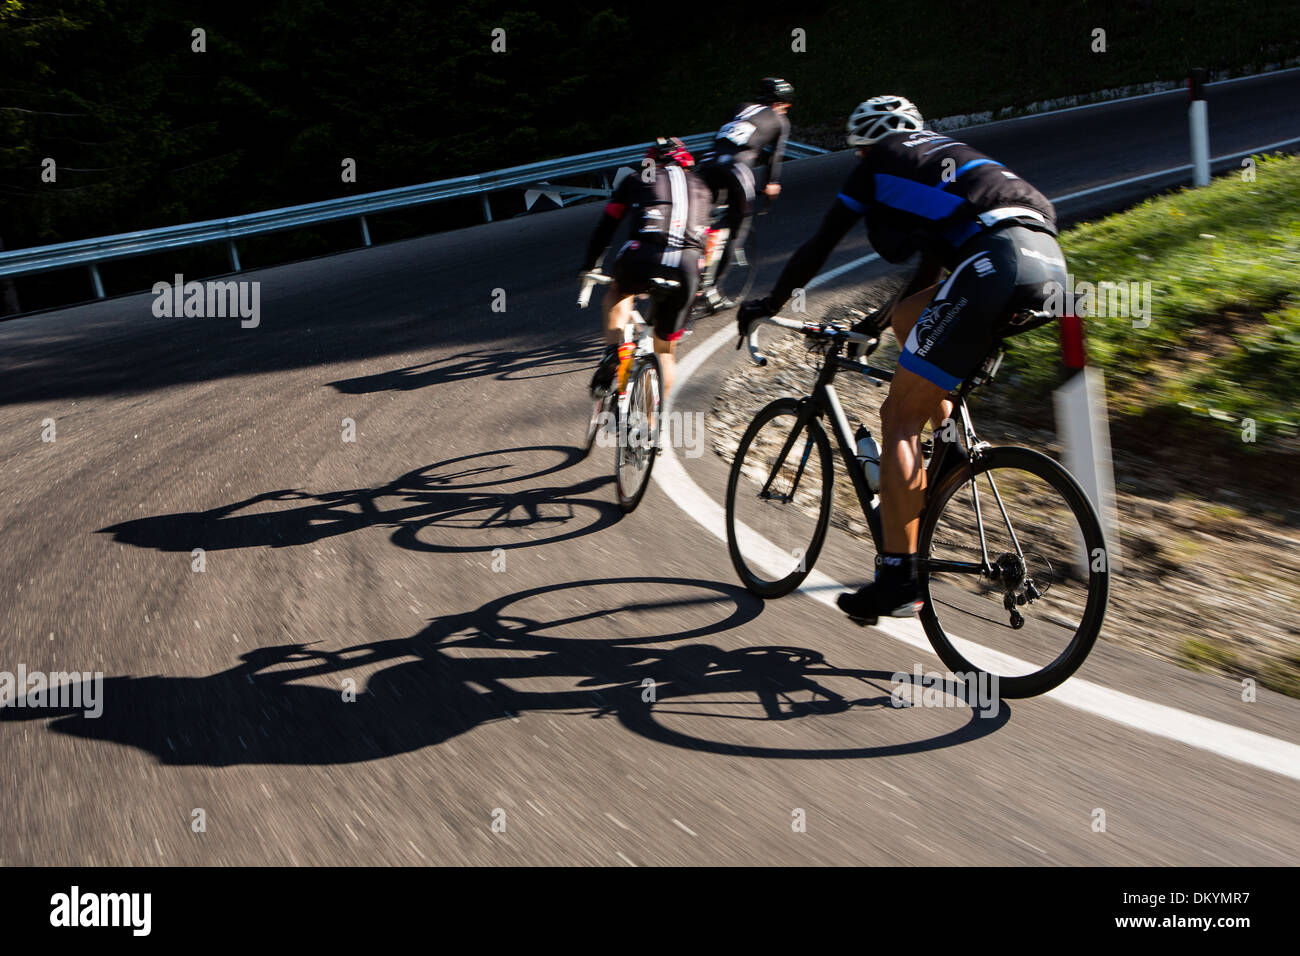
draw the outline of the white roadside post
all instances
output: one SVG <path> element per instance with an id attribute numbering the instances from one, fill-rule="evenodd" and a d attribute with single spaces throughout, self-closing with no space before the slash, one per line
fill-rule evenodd
<path id="1" fill-rule="evenodd" d="M 1099 516 L 1105 541 L 1107 571 L 1117 571 L 1120 567 L 1120 541 L 1115 495 L 1104 380 L 1101 372 L 1086 365 L 1081 318 L 1072 314 L 1061 316 L 1060 325 L 1063 362 L 1068 366 L 1079 370 L 1054 394 L 1058 429 L 1067 469 L 1076 477 Z"/>
<path id="2" fill-rule="evenodd" d="M 1188 79 L 1188 85 L 1190 101 L 1189 110 L 1189 117 L 1194 186 L 1199 187 L 1209 185 L 1210 179 L 1207 105 L 1204 94 L 1205 69 L 1198 68 L 1192 70 Z"/>

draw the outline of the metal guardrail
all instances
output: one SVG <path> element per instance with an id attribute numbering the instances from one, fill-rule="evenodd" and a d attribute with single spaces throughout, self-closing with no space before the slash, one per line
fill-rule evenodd
<path id="1" fill-rule="evenodd" d="M 399 209 L 479 195 L 487 222 L 493 221 L 488 196 L 493 192 L 532 187 L 571 196 L 608 195 L 611 190 L 608 175 L 602 188 L 554 184 L 551 180 L 578 175 L 597 173 L 641 161 L 648 144 L 592 152 L 471 175 L 232 217 L 101 237 L 0 252 L 0 278 L 84 266 L 88 267 L 96 298 L 106 297 L 97 263 L 225 241 L 233 272 L 242 271 L 235 240 L 246 237 L 284 231 L 351 218 L 359 219 L 363 246 L 371 246 L 367 216 Z M 785 158 L 793 160 L 827 152 L 816 147 L 789 141 Z M 689 149 L 698 150 L 711 146 L 715 135 L 711 132 L 683 138 Z"/>

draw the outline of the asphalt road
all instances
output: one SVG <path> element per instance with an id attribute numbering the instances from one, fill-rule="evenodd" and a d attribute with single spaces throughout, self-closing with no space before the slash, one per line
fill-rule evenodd
<path id="1" fill-rule="evenodd" d="M 859 629 L 802 594 L 763 604 L 738 587 L 722 544 L 656 484 L 629 518 L 614 507 L 609 452 L 578 461 L 585 384 L 598 349 L 594 315 L 573 307 L 574 274 L 597 208 L 586 206 L 244 274 L 261 283 L 261 324 L 246 330 L 234 319 L 156 319 L 146 293 L 0 324 L 0 580 L 5 598 L 0 670 L 103 672 L 103 715 L 15 707 L 0 711 L 0 788 L 10 823 L 0 833 L 1 864 L 709 864 L 1287 864 L 1298 858 L 1297 775 L 1276 772 L 1048 699 L 1009 702 L 990 718 L 963 707 L 891 708 L 889 675 L 938 660 L 879 631 Z M 1056 196 L 1186 162 L 1185 98 L 1176 94 L 971 130 L 968 138 Z M 1107 646 L 1104 637 L 1078 678 L 1291 745 L 1300 744 L 1300 702 L 1267 692 L 1243 704 L 1238 685 Z M 1210 89 L 1213 156 L 1300 136 L 1300 72 Z M 790 165 L 784 197 L 760 223 L 764 283 L 815 224 L 853 159 L 842 153 Z M 679 408 L 705 409 L 740 355 L 724 348 L 681 389 Z M 870 560 L 834 533 L 819 569 L 850 582 Z M 711 455 L 679 459 L 693 481 L 720 502 L 726 467 Z M 811 308 L 857 293 L 882 270 L 863 267 L 819 288 Z M 856 233 L 829 263 L 842 265 L 871 251 Z M 1062 205 L 1065 218 L 1087 215 L 1112 195 Z M 685 349 L 697 348 L 730 317 L 703 324 Z"/>

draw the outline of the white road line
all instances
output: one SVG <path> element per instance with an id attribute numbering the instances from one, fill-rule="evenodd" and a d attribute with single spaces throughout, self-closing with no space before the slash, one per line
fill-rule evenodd
<path id="1" fill-rule="evenodd" d="M 1120 187 L 1181 172 L 1189 171 L 1193 168 L 1191 163 L 1179 166 L 1107 183 L 1054 198 L 1050 201 L 1056 204 Z M 1300 143 L 1300 137 L 1295 137 L 1231 154 L 1210 158 L 1211 165 L 1222 162 L 1245 157 L 1290 145 Z"/>
<path id="2" fill-rule="evenodd" d="M 960 132 L 990 126 L 1059 115 L 1076 111 L 1147 99 L 1174 94 L 1187 94 L 1186 81 L 1178 86 L 1167 89 L 1097 101 L 1073 106 L 993 120 L 969 126 L 955 128 L 948 132 Z M 1300 66 L 1285 69 L 1208 82 L 1203 85 L 1208 88 L 1228 85 L 1248 80 L 1271 78 L 1300 70 Z"/>
<path id="3" fill-rule="evenodd" d="M 1104 719 L 1191 746 L 1300 781 L 1300 745 L 1146 700 L 1075 677 L 1043 697 Z M 692 480 L 676 457 L 670 443 L 665 443 L 653 474 L 654 480 L 684 512 L 725 544 L 725 511 Z M 673 392 L 665 406 L 665 414 L 672 410 L 672 399 L 679 395 L 687 381 L 714 353 L 737 337 L 731 326 L 720 329 L 678 363 Z M 876 629 L 905 644 L 932 654 L 933 649 L 916 619 L 885 619 Z M 831 595 L 849 588 L 814 569 L 799 590 L 838 612 Z M 984 652 L 1023 672 L 1033 668 L 1029 663 L 979 647 Z M 742 530 L 764 551 L 779 553 L 779 549 L 749 529 Z M 810 281 L 809 290 L 848 270 L 844 265 Z M 868 256 L 847 265 L 864 264 L 876 256 Z"/>

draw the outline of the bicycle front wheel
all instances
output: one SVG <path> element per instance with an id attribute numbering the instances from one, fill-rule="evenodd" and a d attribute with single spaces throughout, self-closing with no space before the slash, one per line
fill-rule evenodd
<path id="1" fill-rule="evenodd" d="M 662 394 L 662 375 L 657 355 L 648 353 L 639 358 L 630 375 L 625 410 L 619 419 L 616 455 L 616 488 L 619 506 L 625 512 L 631 512 L 638 506 L 646 490 L 658 448 Z"/>
<path id="2" fill-rule="evenodd" d="M 984 672 L 997 680 L 991 688 L 996 697 L 1017 698 L 1039 695 L 1059 685 L 1077 670 L 1089 653 L 1102 626 L 1108 597 L 1108 559 L 1099 519 L 1082 489 L 1065 468 L 1044 454 L 1026 448 L 998 447 L 987 450 L 973 470 L 966 464 L 948 475 L 935 491 L 923 517 L 919 535 L 919 570 L 924 600 L 921 622 L 940 659 L 955 673 Z"/>
<path id="3" fill-rule="evenodd" d="M 732 563 L 743 584 L 753 593 L 769 598 L 782 596 L 795 590 L 811 570 L 825 540 L 832 505 L 833 469 L 829 440 L 816 417 L 810 417 L 802 427 L 797 426 L 801 403 L 791 397 L 775 400 L 759 412 L 742 437 L 732 464 L 726 494 L 726 524 L 728 547 Z"/>

